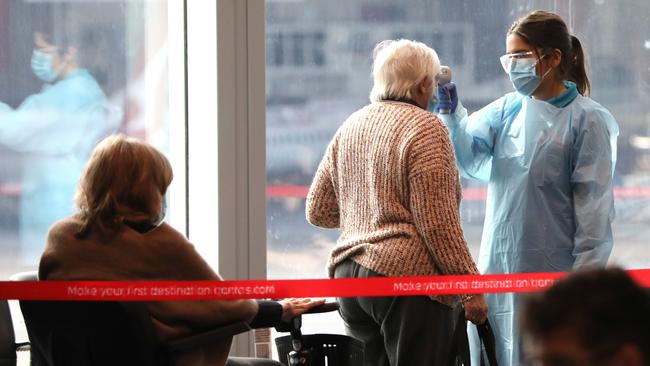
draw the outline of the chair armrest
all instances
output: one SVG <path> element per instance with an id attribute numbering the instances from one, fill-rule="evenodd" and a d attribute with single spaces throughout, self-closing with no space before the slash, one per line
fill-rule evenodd
<path id="1" fill-rule="evenodd" d="M 166 346 L 168 350 L 175 353 L 184 351 L 208 344 L 214 341 L 227 338 L 242 333 L 246 332 L 252 329 L 246 322 L 239 322 L 222 326 L 200 333 L 190 335 L 186 337 L 166 342 Z"/>
<path id="2" fill-rule="evenodd" d="M 303 314 L 295 317 L 288 321 L 282 321 L 275 326 L 276 332 L 292 332 L 292 334 L 298 334 L 293 332 L 299 331 L 302 325 L 302 315 L 310 314 L 314 314 L 334 311 L 338 311 L 340 307 L 339 303 L 336 301 L 322 304 L 314 307 L 310 309 Z"/>
<path id="3" fill-rule="evenodd" d="M 304 314 L 311 314 L 329 312 L 334 311 L 338 311 L 340 307 L 339 303 L 336 301 L 332 301 L 334 302 L 328 302 L 314 307 L 305 312 Z"/>
<path id="4" fill-rule="evenodd" d="M 15 273 L 10 276 L 10 281 L 37 281 L 38 279 L 38 271 L 24 271 L 26 272 L 21 272 Z"/>

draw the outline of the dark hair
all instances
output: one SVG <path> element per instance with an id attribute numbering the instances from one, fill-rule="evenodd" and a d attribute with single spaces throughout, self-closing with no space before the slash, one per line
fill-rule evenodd
<path id="1" fill-rule="evenodd" d="M 605 358 L 612 355 L 624 345 L 631 344 L 638 347 L 644 358 L 645 364 L 650 365 L 650 294 L 631 279 L 623 270 L 616 268 L 577 272 L 556 283 L 546 292 L 532 296 L 525 303 L 522 320 L 524 335 L 531 335 L 535 337 L 551 336 L 555 331 L 568 330 L 593 357 Z"/>
<path id="2" fill-rule="evenodd" d="M 40 33 L 47 42 L 57 47 L 59 53 L 64 53 L 68 47 L 80 48 L 78 37 L 74 36 L 79 32 L 71 32 L 67 30 L 68 23 L 65 18 L 65 12 L 67 7 L 59 6 L 55 6 L 55 4 L 43 4 L 39 3 L 29 7 L 29 20 L 31 24 L 31 34 Z"/>
<path id="3" fill-rule="evenodd" d="M 123 86 L 124 80 L 115 76 L 124 74 L 124 65 L 116 62 L 116 58 L 110 56 L 114 52 L 118 54 L 124 53 L 123 49 L 117 50 L 122 41 L 122 33 L 118 31 L 120 25 L 91 22 L 88 18 L 100 14 L 105 8 L 119 5 L 113 5 L 102 2 L 90 4 L 81 8 L 58 2 L 54 3 L 39 3 L 29 4 L 27 10 L 31 26 L 26 28 L 30 31 L 30 37 L 39 32 L 47 42 L 57 47 L 57 51 L 62 55 L 71 47 L 76 49 L 77 53 L 76 61 L 79 67 L 88 69 L 106 92 L 111 92 Z M 127 59 L 120 57 L 120 62 Z"/>
<path id="4" fill-rule="evenodd" d="M 569 34 L 566 24 L 559 15 L 548 11 L 537 10 L 515 21 L 508 32 L 508 35 L 515 34 L 519 36 L 531 45 L 544 51 L 548 50 L 559 49 L 562 55 L 559 69 L 561 76 L 576 83 L 578 91 L 583 95 L 589 95 L 590 88 L 590 84 L 585 65 L 585 56 L 581 43 L 577 37 Z"/>

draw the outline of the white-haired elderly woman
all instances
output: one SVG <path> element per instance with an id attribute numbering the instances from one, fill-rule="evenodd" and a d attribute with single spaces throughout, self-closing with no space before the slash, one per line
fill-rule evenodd
<path id="1" fill-rule="evenodd" d="M 459 213 L 461 189 L 452 146 L 446 129 L 437 116 L 427 110 L 433 99 L 440 62 L 435 51 L 422 43 L 408 40 L 383 41 L 375 47 L 373 71 L 374 84 L 370 96 L 371 103 L 351 115 L 339 129 L 330 143 L 316 173 L 307 198 L 306 217 L 311 224 L 326 228 L 340 228 L 341 233 L 328 264 L 329 276 L 336 278 L 390 276 L 421 276 L 477 274 L 477 269 L 463 236 Z M 340 298 L 341 314 L 350 335 L 365 342 L 365 365 L 446 365 L 450 348 L 453 329 L 453 306 L 462 301 L 467 319 L 475 323 L 482 323 L 486 318 L 487 306 L 482 295 Z"/>

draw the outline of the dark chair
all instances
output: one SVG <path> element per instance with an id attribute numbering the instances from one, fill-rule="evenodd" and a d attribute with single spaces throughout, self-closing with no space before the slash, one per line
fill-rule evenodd
<path id="1" fill-rule="evenodd" d="M 144 304 L 137 302 L 53 301 L 28 301 L 21 300 L 20 305 L 31 343 L 31 366 L 72 366 L 81 365 L 88 366 L 119 365 L 148 366 L 173 365 L 174 356 L 195 348 L 251 330 L 247 323 L 240 322 L 220 327 L 173 341 L 163 342 L 158 339 L 150 316 Z M 244 358 L 228 358 L 227 366 L 275 366 L 280 364 L 271 360 Z M 12 276 L 12 280 L 37 280 L 36 272 L 25 272 Z"/>
<path id="2" fill-rule="evenodd" d="M 250 330 L 248 324 L 240 322 L 220 327 L 184 338 L 166 342 L 159 341 L 149 314 L 144 304 L 136 302 L 43 301 L 20 301 L 32 347 L 32 365 L 37 366 L 81 365 L 88 366 L 118 365 L 148 366 L 173 365 L 174 356 L 198 347 Z M 232 358 L 226 363 L 233 366 L 244 365 L 279 365 L 276 361 L 258 359 Z"/>
<path id="3" fill-rule="evenodd" d="M 12 317 L 11 316 L 9 305 L 7 300 L 0 300 L 0 366 L 15 366 L 17 363 L 17 352 L 22 351 L 29 351 L 29 343 L 16 343 Z"/>
<path id="4" fill-rule="evenodd" d="M 17 363 L 17 352 L 30 352 L 30 346 L 29 342 L 16 343 L 14 326 L 9 304 L 7 300 L 0 300 L 0 366 L 15 366 Z M 23 272 L 14 274 L 10 277 L 10 281 L 33 280 L 37 279 L 37 274 L 34 270 L 29 272 Z"/>

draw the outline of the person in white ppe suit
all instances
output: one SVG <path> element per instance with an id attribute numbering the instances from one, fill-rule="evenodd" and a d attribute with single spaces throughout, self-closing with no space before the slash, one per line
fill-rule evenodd
<path id="1" fill-rule="evenodd" d="M 584 56 L 580 41 L 569 33 L 563 20 L 557 14 L 536 10 L 516 21 L 509 30 L 506 40 L 506 54 L 501 57 L 501 62 L 516 91 L 505 95 L 469 116 L 458 100 L 456 88 L 452 82 L 439 87 L 439 108 L 451 110 L 450 114 L 440 115 L 447 126 L 454 146 L 458 166 L 463 176 L 488 182 L 486 210 L 478 267 L 482 274 L 563 271 L 605 266 L 613 246 L 611 225 L 614 218 L 613 175 L 616 157 L 617 122 L 609 111 L 588 97 L 589 83 L 584 64 Z M 520 365 L 522 361 L 520 351 L 521 345 L 517 319 L 521 295 L 506 293 L 486 295 L 489 308 L 488 317 L 495 333 L 499 366 Z M 478 364 L 479 348 L 475 328 L 469 325 L 473 363 Z"/>
<path id="2" fill-rule="evenodd" d="M 71 43 L 67 45 L 44 32 L 33 32 L 34 47 L 31 66 L 35 75 L 45 83 L 41 91 L 26 98 L 16 110 L 0 102 L 0 143 L 23 154 L 23 164 L 20 205 L 20 239 L 23 264 L 36 264 L 44 246 L 48 228 L 57 220 L 70 215 L 73 211 L 73 198 L 76 185 L 86 160 L 95 145 L 102 137 L 116 130 L 120 112 L 108 106 L 106 96 L 97 82 L 89 72 L 78 64 L 78 47 Z"/>

